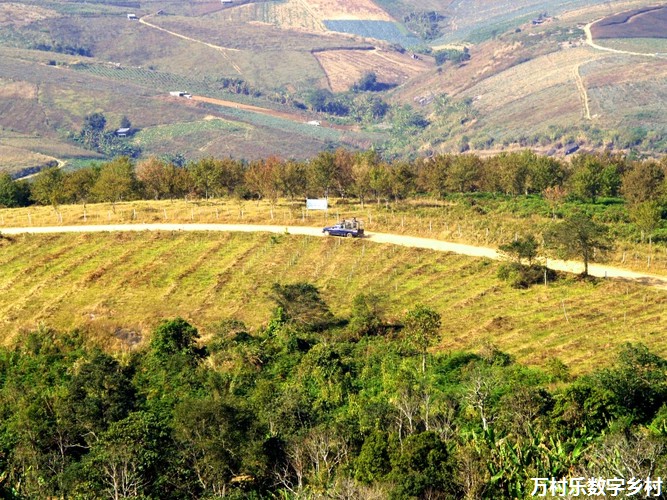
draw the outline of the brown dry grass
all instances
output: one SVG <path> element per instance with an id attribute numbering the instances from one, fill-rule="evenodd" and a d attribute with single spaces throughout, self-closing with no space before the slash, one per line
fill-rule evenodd
<path id="1" fill-rule="evenodd" d="M 595 23 L 591 27 L 591 32 L 594 39 L 607 38 L 667 38 L 667 31 L 664 30 L 667 23 L 667 7 L 661 7 L 645 8 L 617 14 L 603 19 Z"/>
<path id="2" fill-rule="evenodd" d="M 317 52 L 313 53 L 326 73 L 331 90 L 335 92 L 347 91 L 354 82 L 358 81 L 364 72 L 371 71 L 376 73 L 379 82 L 399 85 L 416 76 L 426 72 L 434 67 L 433 59 L 422 55 L 419 60 L 412 59 L 411 55 L 378 49 L 374 50 L 336 50 Z"/>
<path id="3" fill-rule="evenodd" d="M 51 157 L 21 148 L 0 144 L 0 173 L 6 172 L 11 173 L 23 168 L 43 165 L 56 159 Z"/>
<path id="4" fill-rule="evenodd" d="M 393 21 L 393 18 L 371 0 L 302 0 L 319 20 L 372 20 Z"/>
<path id="5" fill-rule="evenodd" d="M 0 241 L 0 319 L 3 334 L 0 343 L 10 343 L 23 333 L 43 325 L 63 330 L 78 327 L 109 348 L 127 348 L 127 332 L 144 340 L 161 319 L 180 315 L 193 322 L 205 336 L 214 331 L 216 321 L 231 318 L 241 319 L 253 328 L 267 323 L 274 306 L 269 296 L 272 283 L 312 282 L 322 290 L 322 296 L 341 319 L 349 315 L 352 298 L 358 293 L 376 293 L 386 297 L 387 315 L 394 322 L 416 303 L 423 303 L 443 314 L 443 325 L 437 350 L 477 349 L 490 341 L 525 364 L 540 365 L 557 356 L 579 374 L 613 358 L 615 349 L 624 342 L 643 342 L 660 354 L 667 352 L 665 303 L 667 299 L 664 291 L 614 281 L 586 282 L 566 280 L 525 290 L 513 290 L 496 278 L 497 264 L 481 259 L 355 240 L 259 234 L 161 232 L 128 234 L 26 235 Z"/>
<path id="6" fill-rule="evenodd" d="M 33 99 L 37 98 L 38 88 L 36 84 L 30 82 L 6 80 L 0 78 L 0 99 L 4 98 L 15 99 Z"/>
<path id="7" fill-rule="evenodd" d="M 54 18 L 61 16 L 55 11 L 33 5 L 27 5 L 9 2 L 11 3 L 0 3 L 0 26 L 11 26 L 22 27 L 37 21 Z"/>

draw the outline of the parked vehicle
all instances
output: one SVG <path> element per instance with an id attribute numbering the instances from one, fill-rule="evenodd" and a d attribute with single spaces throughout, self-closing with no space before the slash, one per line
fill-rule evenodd
<path id="1" fill-rule="evenodd" d="M 345 219 L 332 226 L 323 227 L 323 233 L 328 236 L 359 237 L 363 237 L 364 234 L 363 223 L 355 218 L 351 219 Z"/>

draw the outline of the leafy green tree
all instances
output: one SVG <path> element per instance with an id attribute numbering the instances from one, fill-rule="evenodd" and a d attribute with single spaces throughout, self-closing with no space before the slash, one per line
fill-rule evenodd
<path id="1" fill-rule="evenodd" d="M 213 194 L 220 183 L 219 172 L 215 169 L 212 158 L 207 158 L 188 164 L 187 169 L 191 176 L 193 181 L 193 183 L 199 193 L 204 195 L 204 199 L 208 199 Z"/>
<path id="2" fill-rule="evenodd" d="M 608 155 L 602 156 L 582 153 L 573 158 L 572 163 L 572 174 L 569 180 L 570 189 L 573 194 L 582 200 L 594 203 L 599 196 L 614 196 L 618 195 L 621 184 L 621 176 L 625 167 L 625 162 L 620 158 Z"/>
<path id="3" fill-rule="evenodd" d="M 368 294 L 359 294 L 354 297 L 353 301 L 351 318 L 348 327 L 354 336 L 358 337 L 381 334 L 384 327 L 383 315 L 384 309 L 381 297 L 375 294 L 370 293 Z"/>
<path id="4" fill-rule="evenodd" d="M 452 155 L 435 155 L 434 157 L 424 162 L 424 164 L 419 170 L 418 184 L 423 190 L 431 195 L 439 198 L 443 198 L 449 190 L 448 179 L 449 170 L 451 166 L 453 159 Z"/>
<path id="5" fill-rule="evenodd" d="M 154 331 L 150 343 L 151 350 L 157 357 L 164 358 L 177 354 L 183 354 L 189 357 L 201 357 L 204 352 L 197 347 L 196 343 L 199 338 L 199 334 L 196 328 L 180 317 L 175 319 L 163 321 Z"/>
<path id="6" fill-rule="evenodd" d="M 364 152 L 356 153 L 351 169 L 352 181 L 351 188 L 352 192 L 359 200 L 363 208 L 366 200 L 371 190 L 371 169 L 380 161 L 376 151 L 371 150 Z"/>
<path id="7" fill-rule="evenodd" d="M 526 153 L 502 153 L 494 158 L 499 179 L 500 186 L 504 193 L 514 195 L 524 194 L 527 190 L 527 186 L 530 169 L 529 165 L 532 159 L 530 151 Z"/>
<path id="8" fill-rule="evenodd" d="M 119 124 L 119 128 L 128 128 L 128 129 L 132 127 L 132 125 L 130 121 L 127 116 L 122 116 L 122 117 Z"/>
<path id="9" fill-rule="evenodd" d="M 180 453 L 186 461 L 185 466 L 193 471 L 199 486 L 199 496 L 224 497 L 230 486 L 231 479 L 242 472 L 244 449 L 249 448 L 249 438 L 244 431 L 252 427 L 246 417 L 234 407 L 213 399 L 187 399 L 178 404 L 174 410 L 174 437 Z"/>
<path id="10" fill-rule="evenodd" d="M 597 373 L 596 377 L 601 387 L 607 388 L 614 396 L 613 407 L 622 414 L 617 416 L 630 415 L 636 422 L 645 423 L 653 419 L 657 412 L 667 399 L 667 360 L 653 353 L 643 344 L 634 344 L 626 343 L 621 347 L 617 363 L 611 368 L 604 369 Z"/>
<path id="11" fill-rule="evenodd" d="M 130 199 L 137 194 L 138 186 L 133 164 L 129 157 L 123 156 L 115 159 L 102 165 L 99 176 L 92 189 L 91 192 L 98 201 L 112 203 L 114 210 L 117 203 L 123 200 Z"/>
<path id="12" fill-rule="evenodd" d="M 548 227 L 544 234 L 545 243 L 547 247 L 555 249 L 565 258 L 580 257 L 584 264 L 584 276 L 588 276 L 588 264 L 592 261 L 596 250 L 603 251 L 611 248 L 611 241 L 607 227 L 592 220 L 590 216 L 582 213 L 576 213 L 561 222 L 555 223 Z"/>
<path id="13" fill-rule="evenodd" d="M 173 448 L 168 425 L 155 414 L 143 411 L 130 413 L 126 418 L 112 423 L 107 431 L 101 434 L 90 450 L 82 464 L 82 474 L 86 480 L 81 482 L 77 493 L 85 497 L 96 496 L 103 492 L 106 498 L 118 499 L 134 497 L 153 498 L 160 497 L 160 479 L 168 470 Z"/>
<path id="14" fill-rule="evenodd" d="M 450 192 L 455 192 L 464 193 L 476 191 L 480 180 L 482 165 L 480 158 L 475 155 L 469 154 L 454 156 L 451 164 L 448 170 L 447 181 L 447 187 Z"/>
<path id="15" fill-rule="evenodd" d="M 5 173 L 0 174 L 0 207 L 9 208 L 13 208 L 28 205 L 29 190 L 28 192 L 28 196 L 26 196 L 25 190 L 20 183 L 13 180 L 9 174 Z"/>
<path id="16" fill-rule="evenodd" d="M 645 202 L 660 200 L 665 193 L 665 180 L 666 176 L 665 167 L 654 161 L 649 160 L 645 161 L 634 162 L 628 170 L 623 174 L 621 191 L 626 200 L 632 205 Z"/>
<path id="17" fill-rule="evenodd" d="M 72 378 L 69 384 L 67 402 L 71 410 L 70 421 L 81 434 L 84 440 L 90 441 L 91 437 L 106 429 L 113 423 L 124 418 L 134 409 L 135 399 L 135 392 L 130 380 L 125 371 L 115 359 L 108 355 L 98 352 L 87 362 L 81 365 L 78 371 Z"/>
<path id="18" fill-rule="evenodd" d="M 471 58 L 468 47 L 464 47 L 464 50 L 455 49 L 451 49 L 437 50 L 434 54 L 436 65 L 441 66 L 447 61 L 451 61 L 456 64 L 467 61 Z"/>
<path id="19" fill-rule="evenodd" d="M 662 219 L 662 207 L 655 201 L 644 201 L 631 206 L 629 210 L 631 219 L 640 230 L 641 232 L 642 243 L 647 236 L 650 244 L 652 243 L 652 238 L 655 231 L 659 226 Z"/>
<path id="20" fill-rule="evenodd" d="M 368 71 L 363 73 L 362 77 L 352 86 L 352 90 L 356 92 L 363 91 L 375 91 L 378 84 L 376 73 L 372 71 Z"/>
<path id="21" fill-rule="evenodd" d="M 307 180 L 307 171 L 305 166 L 301 161 L 290 160 L 282 162 L 278 165 L 277 179 L 280 191 L 285 195 L 291 199 L 298 197 L 306 198 Z"/>
<path id="22" fill-rule="evenodd" d="M 63 203 L 67 200 L 62 171 L 57 167 L 50 167 L 41 171 L 37 176 L 32 186 L 31 193 L 32 198 L 38 203 L 45 205 L 50 205 L 57 211 L 59 205 Z"/>
<path id="23" fill-rule="evenodd" d="M 389 168 L 390 168 L 388 164 L 384 162 L 379 162 L 371 165 L 370 169 L 368 173 L 369 177 L 369 186 L 375 198 L 378 205 L 379 205 L 382 198 L 388 198 L 391 186 L 391 177 Z"/>
<path id="24" fill-rule="evenodd" d="M 321 193 L 324 197 L 329 196 L 333 186 L 336 184 L 337 173 L 336 159 L 334 153 L 328 151 L 324 151 L 319 153 L 316 157 L 311 159 L 309 165 L 309 170 L 311 177 L 311 184 L 313 192 Z"/>
<path id="25" fill-rule="evenodd" d="M 435 311 L 423 305 L 418 305 L 407 312 L 403 322 L 404 326 L 404 334 L 409 343 L 421 354 L 422 360 L 422 373 L 426 373 L 426 362 L 427 350 L 430 345 L 436 338 L 439 332 L 441 325 L 441 315 Z"/>
<path id="26" fill-rule="evenodd" d="M 536 193 L 541 193 L 545 190 L 557 186 L 562 186 L 566 179 L 566 172 L 561 162 L 557 159 L 531 153 L 527 152 L 523 153 L 531 158 L 528 164 L 528 176 L 527 183 L 529 191 Z"/>
<path id="27" fill-rule="evenodd" d="M 93 167 L 89 168 L 83 168 L 70 172 L 66 173 L 63 181 L 65 194 L 68 202 L 81 203 L 85 206 L 92 197 L 92 190 L 99 177 L 100 171 L 99 167 Z"/>
<path id="28" fill-rule="evenodd" d="M 107 120 L 103 113 L 97 112 L 85 116 L 84 121 L 83 128 L 85 131 L 89 131 L 97 133 L 103 132 L 106 126 Z"/>
<path id="29" fill-rule="evenodd" d="M 367 484 L 382 481 L 390 471 L 391 467 L 388 450 L 389 450 L 389 445 L 387 433 L 380 430 L 375 430 L 365 438 L 358 456 L 355 461 L 354 476 L 356 480 Z"/>
<path id="30" fill-rule="evenodd" d="M 535 258 L 537 257 L 539 245 L 536 239 L 533 235 L 529 235 L 515 240 L 510 243 L 499 246 L 499 250 L 509 258 L 512 262 L 520 263 L 525 260 L 528 264 L 530 266 Z"/>
<path id="31" fill-rule="evenodd" d="M 274 216 L 274 209 L 278 201 L 280 190 L 280 176 L 279 178 L 281 160 L 275 156 L 271 156 L 266 159 L 256 161 L 251 163 L 245 173 L 245 182 L 248 189 L 257 195 L 258 202 L 262 198 L 268 201 L 270 205 L 271 215 L 272 220 Z"/>
<path id="32" fill-rule="evenodd" d="M 404 441 L 402 447 L 397 447 L 391 454 L 391 460 L 392 470 L 388 477 L 396 486 L 389 497 L 394 499 L 422 497 L 428 492 L 453 495 L 455 491 L 451 479 L 452 472 L 446 445 L 435 432 L 423 432 L 408 436 Z"/>
<path id="33" fill-rule="evenodd" d="M 104 135 L 104 131 L 107 123 L 106 118 L 102 113 L 97 112 L 85 116 L 82 128 L 79 136 L 85 147 L 92 149 L 97 149 L 100 144 L 100 138 Z"/>
<path id="34" fill-rule="evenodd" d="M 417 175 L 413 164 L 408 162 L 398 162 L 389 170 L 390 178 L 390 188 L 392 196 L 396 201 L 404 199 L 414 194 L 416 187 L 416 183 Z"/>

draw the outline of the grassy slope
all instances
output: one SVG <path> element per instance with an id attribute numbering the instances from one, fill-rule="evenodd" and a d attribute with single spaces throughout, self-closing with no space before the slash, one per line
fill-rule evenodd
<path id="1" fill-rule="evenodd" d="M 465 257 L 373 244 L 369 242 L 258 234 L 119 234 L 26 236 L 3 242 L 0 257 L 0 315 L 3 319 L 4 342 L 11 342 L 20 332 L 42 324 L 59 328 L 82 327 L 110 346 L 122 347 L 118 338 L 129 330 L 144 334 L 162 318 L 183 315 L 207 333 L 215 321 L 235 317 L 255 327 L 268 321 L 272 306 L 268 293 L 273 282 L 289 283 L 304 280 L 317 284 L 336 315 L 343 317 L 349 313 L 351 298 L 359 292 L 385 294 L 389 318 L 400 318 L 406 309 L 422 301 L 443 315 L 442 337 L 437 349 L 474 349 L 490 341 L 529 364 L 541 364 L 556 356 L 572 366 L 575 371 L 586 370 L 610 358 L 615 347 L 625 341 L 643 341 L 661 355 L 667 353 L 667 341 L 660 335 L 667 323 L 664 313 L 666 294 L 639 286 L 608 282 L 596 284 L 567 281 L 523 291 L 512 290 L 495 279 L 497 264 Z"/>
<path id="2" fill-rule="evenodd" d="M 349 218 L 354 216 L 363 220 L 367 230 L 432 238 L 484 246 L 496 247 L 511 241 L 514 237 L 532 231 L 539 236 L 542 227 L 550 222 L 551 210 L 541 198 L 522 201 L 498 197 L 488 200 L 477 199 L 444 202 L 422 200 L 400 205 L 378 205 L 370 202 L 364 207 L 346 200 L 331 201 L 328 217 L 320 212 L 303 213 L 302 202 L 281 201 L 276 207 L 272 219 L 269 204 L 229 199 L 190 202 L 180 201 L 138 201 L 118 204 L 114 212 L 109 204 L 88 204 L 85 209 L 80 205 L 59 206 L 60 219 L 51 207 L 36 206 L 20 209 L 0 209 L 0 227 L 11 227 L 98 224 L 179 222 L 184 223 L 230 223 L 323 226 L 343 217 Z M 667 246 L 662 243 L 651 245 L 639 243 L 639 231 L 632 232 L 630 227 L 620 229 L 627 238 L 617 242 L 614 250 L 605 256 L 604 263 L 639 271 L 667 274 Z M 596 206 L 594 211 L 603 218 L 618 217 L 620 207 L 611 203 L 608 207 Z M 650 256 L 650 267 L 646 265 Z"/>
<path id="3" fill-rule="evenodd" d="M 134 125 L 142 129 L 170 125 L 158 130 L 161 141 L 148 141 L 144 146 L 146 155 L 180 152 L 192 157 L 211 155 L 251 158 L 273 154 L 306 157 L 326 148 L 331 140 L 351 145 L 368 145 L 370 139 L 362 134 L 330 134 L 324 138 L 325 131 L 250 114 L 242 115 L 229 108 L 201 109 L 175 102 L 152 99 L 171 90 L 184 88 L 201 95 L 248 102 L 248 98 L 220 92 L 216 79 L 241 76 L 230 66 L 230 57 L 242 70 L 244 79 L 265 89 L 289 85 L 292 90 L 319 85 L 324 76 L 310 48 L 354 44 L 353 39 L 281 31 L 274 27 L 232 23 L 221 31 L 217 14 L 201 17 L 178 17 L 175 28 L 194 36 L 209 36 L 214 43 L 232 41 L 244 49 L 226 56 L 212 48 L 180 39 L 126 19 L 126 9 L 101 4 L 81 6 L 71 12 L 61 2 L 53 2 L 52 8 L 75 17 L 50 17 L 16 27 L 9 26 L 0 39 L 0 73 L 17 91 L 0 93 L 0 140 L 10 136 L 18 154 L 10 155 L 8 149 L 0 158 L 0 164 L 13 168 L 33 166 L 36 152 L 65 160 L 92 155 L 65 142 L 66 132 L 79 129 L 85 114 L 103 110 L 111 127 L 117 126 L 122 115 L 128 116 Z M 89 58 L 25 49 L 37 43 L 54 42 L 91 49 L 95 57 Z M 200 121 L 210 114 L 234 120 L 233 129 L 251 132 L 228 135 Z M 193 130 L 201 132 L 196 141 L 188 141 L 179 133 L 184 130 L 189 137 Z M 280 108 L 279 104 L 255 100 L 256 105 Z M 172 16 L 160 20 L 171 27 Z M 46 150 L 37 144 L 54 144 Z M 25 95 L 16 95 L 22 88 L 26 89 Z M 23 156 L 29 165 L 16 160 Z M 20 39 L 6 35 L 20 33 Z M 157 9 L 162 3 L 150 5 Z M 48 66 L 53 60 L 58 66 Z"/>

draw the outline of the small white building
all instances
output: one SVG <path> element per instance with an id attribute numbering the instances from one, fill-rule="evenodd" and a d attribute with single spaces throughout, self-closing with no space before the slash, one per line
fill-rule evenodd
<path id="1" fill-rule="evenodd" d="M 127 15 L 127 19 L 130 20 L 138 20 L 138 19 L 137 15 L 129 13 Z"/>

